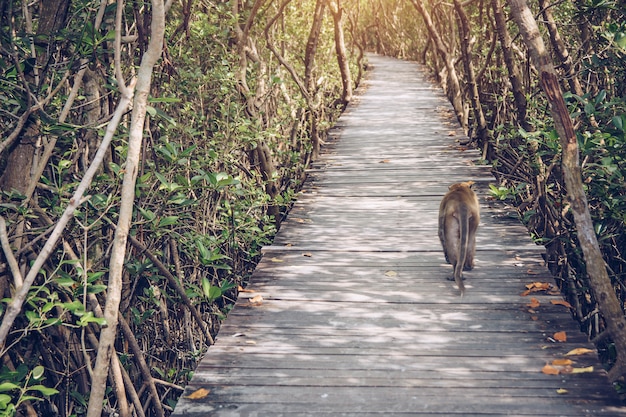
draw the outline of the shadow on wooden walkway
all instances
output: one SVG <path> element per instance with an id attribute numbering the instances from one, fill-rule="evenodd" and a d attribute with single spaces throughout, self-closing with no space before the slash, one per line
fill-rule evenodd
<path id="1" fill-rule="evenodd" d="M 559 416 L 626 416 L 626 408 L 621 408 L 594 353 L 568 357 L 564 354 L 579 347 L 591 348 L 564 306 L 551 304 L 560 297 L 543 292 L 524 297 L 525 283 L 552 281 L 541 260 L 542 249 L 532 244 L 523 227 L 486 198 L 490 174 L 488 168 L 474 165 L 480 154 L 459 147 L 460 131 L 446 99 L 415 64 L 377 56 L 369 56 L 373 68 L 358 99 L 340 119 L 326 153 L 311 172 L 307 184 L 272 246 L 266 248 L 249 287 L 253 292 L 242 294 L 176 407 L 175 416 Z M 462 299 L 454 283 L 447 280 L 452 268 L 445 264 L 437 236 L 437 207 L 449 184 L 468 179 L 477 181 L 483 218 L 478 233 L 477 267 L 466 275 L 466 295 Z M 543 365 L 565 358 L 573 360 L 572 368 L 594 367 L 591 373 L 542 374 Z M 202 388 L 211 392 L 196 400 L 185 397 Z M 557 342 L 552 335 L 565 330 L 567 342 Z M 539 306 L 528 307 L 532 297 L 539 301 Z"/>

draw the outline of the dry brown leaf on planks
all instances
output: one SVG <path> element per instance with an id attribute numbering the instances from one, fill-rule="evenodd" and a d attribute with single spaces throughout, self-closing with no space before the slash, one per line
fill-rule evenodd
<path id="1" fill-rule="evenodd" d="M 570 303 L 564 300 L 551 300 L 551 303 L 554 305 L 561 305 L 571 309 L 572 307 Z"/>
<path id="2" fill-rule="evenodd" d="M 263 298 L 261 295 L 256 295 L 248 300 L 249 304 L 255 306 L 261 305 L 264 299 Z"/>
<path id="3" fill-rule="evenodd" d="M 210 392 L 211 391 L 205 388 L 200 388 L 189 395 L 185 397 L 185 398 L 193 400 L 197 400 L 205 398 Z"/>
<path id="4" fill-rule="evenodd" d="M 557 375 L 560 373 L 559 369 L 556 368 L 548 364 L 547 364 L 542 368 L 541 372 L 548 375 Z"/>
<path id="5" fill-rule="evenodd" d="M 252 293 L 256 292 L 255 290 L 244 288 L 240 285 L 238 287 L 238 292 L 243 293 Z"/>
<path id="6" fill-rule="evenodd" d="M 534 298 L 531 298 L 529 303 L 526 305 L 531 308 L 536 308 L 540 306 L 540 304 L 539 300 L 533 297 Z"/>
<path id="7" fill-rule="evenodd" d="M 526 288 L 530 290 L 534 289 L 537 290 L 546 290 L 550 288 L 552 284 L 545 282 L 533 282 L 525 285 Z"/>
<path id="8" fill-rule="evenodd" d="M 590 353 L 594 353 L 595 351 L 591 349 L 585 348 L 576 348 L 566 353 L 565 356 L 576 356 Z"/>
<path id="9" fill-rule="evenodd" d="M 565 331 L 561 331 L 553 334 L 553 339 L 559 342 L 566 342 L 567 340 L 567 335 Z"/>
<path id="10" fill-rule="evenodd" d="M 549 283 L 539 282 L 534 282 L 526 285 L 524 286 L 528 289 L 522 293 L 521 292 L 521 296 L 526 296 L 532 293 L 543 291 L 546 291 L 550 289 L 550 285 Z"/>
<path id="11" fill-rule="evenodd" d="M 562 359 L 556 359 L 552 361 L 552 365 L 555 366 L 569 366 L 573 364 L 573 361 L 569 359 L 564 359 L 560 358 Z"/>
<path id="12" fill-rule="evenodd" d="M 572 374 L 589 373 L 593 373 L 594 371 L 594 367 L 592 366 L 588 366 L 590 367 L 580 368 L 572 368 L 571 371 Z"/>

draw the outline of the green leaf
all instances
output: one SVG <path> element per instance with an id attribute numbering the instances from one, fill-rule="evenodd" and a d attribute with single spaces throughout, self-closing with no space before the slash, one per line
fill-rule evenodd
<path id="1" fill-rule="evenodd" d="M 4 394 L 0 394 L 0 410 L 2 410 L 6 409 L 8 404 L 11 402 L 12 398 L 11 396 Z"/>
<path id="2" fill-rule="evenodd" d="M 209 290 L 209 294 L 208 297 L 210 301 L 213 301 L 221 297 L 222 295 L 222 291 L 219 287 L 215 286 L 211 286 Z"/>
<path id="3" fill-rule="evenodd" d="M 9 382 L 2 382 L 4 383 L 0 383 L 0 392 L 10 391 L 13 390 L 18 389 L 21 387 L 16 384 Z"/>
<path id="4" fill-rule="evenodd" d="M 622 132 L 624 132 L 624 116 L 620 115 L 616 115 L 618 116 L 613 116 L 612 121 L 613 125 L 619 130 Z"/>
<path id="5" fill-rule="evenodd" d="M 168 216 L 161 219 L 158 225 L 158 227 L 163 227 L 172 225 L 177 223 L 179 216 Z"/>
<path id="6" fill-rule="evenodd" d="M 91 294 L 98 294 L 106 290 L 107 289 L 107 285 L 105 284 L 90 284 L 92 285 L 88 285 L 88 293 Z"/>
<path id="7" fill-rule="evenodd" d="M 77 284 L 76 280 L 75 282 L 71 277 L 59 277 L 54 279 L 54 282 L 58 285 L 62 287 L 70 287 Z"/>
<path id="8" fill-rule="evenodd" d="M 238 285 L 234 282 L 230 282 L 226 279 L 223 279 L 220 284 L 220 286 L 222 293 L 223 293 L 228 290 L 236 287 Z"/>
<path id="9" fill-rule="evenodd" d="M 169 183 L 165 177 L 161 174 L 157 172 L 155 172 L 155 175 L 157 178 L 163 185 L 168 186 L 169 184 Z"/>
<path id="10" fill-rule="evenodd" d="M 156 215 L 155 213 L 150 210 L 146 210 L 140 207 L 139 206 L 139 210 L 141 214 L 145 219 L 149 221 L 153 221 L 155 219 Z"/>
<path id="11" fill-rule="evenodd" d="M 148 101 L 151 103 L 180 103 L 181 99 L 174 97 L 150 97 Z"/>
<path id="12" fill-rule="evenodd" d="M 204 295 L 208 298 L 210 293 L 211 285 L 210 281 L 207 277 L 203 277 L 201 282 Z"/>
<path id="13" fill-rule="evenodd" d="M 42 395 L 49 396 L 54 395 L 59 393 L 59 391 L 53 388 L 48 387 L 41 385 L 34 385 L 29 387 L 28 388 L 29 391 L 37 391 L 41 393 Z"/>
<path id="14" fill-rule="evenodd" d="M 78 325 L 82 327 L 86 327 L 89 323 L 95 323 L 101 326 L 107 325 L 106 324 L 106 319 L 104 318 L 99 318 L 94 316 L 93 312 L 89 311 L 84 314 L 80 318 L 78 322 Z"/>
<path id="15" fill-rule="evenodd" d="M 614 40 L 618 47 L 624 50 L 626 50 L 626 33 L 622 32 L 616 32 L 615 35 Z"/>
<path id="16" fill-rule="evenodd" d="M 76 312 L 81 310 L 84 311 L 84 307 L 82 303 L 80 301 L 76 300 L 75 301 L 66 303 L 62 303 L 61 306 L 62 307 L 72 313 L 76 314 Z"/>
<path id="17" fill-rule="evenodd" d="M 196 242 L 196 246 L 200 254 L 201 260 L 208 260 L 210 257 L 210 253 L 207 249 L 202 242 L 198 241 Z"/>
<path id="18" fill-rule="evenodd" d="M 32 372 L 32 376 L 34 380 L 39 380 L 44 375 L 45 369 L 43 366 L 39 365 L 34 368 Z"/>

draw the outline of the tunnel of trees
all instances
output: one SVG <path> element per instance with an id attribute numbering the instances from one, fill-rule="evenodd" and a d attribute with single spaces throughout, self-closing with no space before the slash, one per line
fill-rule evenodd
<path id="1" fill-rule="evenodd" d="M 366 51 L 420 62 L 443 88 L 467 137 L 466 146 L 478 147 L 497 178 L 490 195 L 514 207 L 537 243 L 546 246 L 546 261 L 582 330 L 594 341 L 617 389 L 621 391 L 626 373 L 626 325 L 623 310 L 626 289 L 626 2 L 622 0 L 529 1 L 517 0 L 127 0 L 0 0 L 0 289 L 2 322 L 0 326 L 0 415 L 98 416 L 114 412 L 124 416 L 168 416 L 256 263 L 262 246 L 270 242 L 305 176 L 306 167 L 322 150 L 328 130 L 351 99 L 367 68 Z"/>

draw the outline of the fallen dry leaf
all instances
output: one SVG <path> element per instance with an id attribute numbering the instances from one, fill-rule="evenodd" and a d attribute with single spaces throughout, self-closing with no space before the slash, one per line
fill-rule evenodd
<path id="1" fill-rule="evenodd" d="M 276 263 L 281 263 L 285 261 L 275 257 L 274 258 L 270 258 L 270 261 Z"/>
<path id="2" fill-rule="evenodd" d="M 193 400 L 198 400 L 206 397 L 210 392 L 210 390 L 204 388 L 200 388 L 184 398 L 187 398 Z"/>
<path id="3" fill-rule="evenodd" d="M 556 390 L 557 394 L 564 395 L 564 394 L 568 394 L 568 390 L 566 389 L 560 388 Z"/>
<path id="4" fill-rule="evenodd" d="M 388 277 L 394 277 L 398 275 L 396 271 L 390 270 L 387 271 L 383 274 Z"/>
<path id="5" fill-rule="evenodd" d="M 389 159 L 386 159 L 379 161 L 379 163 L 389 163 L 390 161 Z"/>
<path id="6" fill-rule="evenodd" d="M 553 338 L 555 340 L 559 342 L 566 342 L 567 340 L 567 336 L 565 331 L 562 331 L 554 333 Z"/>
<path id="7" fill-rule="evenodd" d="M 252 293 L 256 292 L 255 290 L 244 288 L 240 285 L 238 287 L 238 292 L 245 293 Z"/>
<path id="8" fill-rule="evenodd" d="M 249 303 L 255 305 L 259 305 L 263 302 L 263 298 L 261 295 L 257 295 L 249 299 Z"/>
<path id="9" fill-rule="evenodd" d="M 551 300 L 551 303 L 554 305 L 560 305 L 564 306 L 568 308 L 572 308 L 571 304 L 564 300 Z"/>
<path id="10" fill-rule="evenodd" d="M 548 283 L 542 282 L 532 282 L 534 283 L 527 284 L 524 286 L 528 289 L 522 293 L 521 296 L 526 296 L 532 293 L 549 290 L 552 286 Z"/>
<path id="11" fill-rule="evenodd" d="M 590 373 L 594 372 L 594 367 L 592 366 L 588 366 L 590 367 L 580 368 L 573 368 L 571 371 L 571 373 L 575 374 L 584 373 Z"/>
<path id="12" fill-rule="evenodd" d="M 527 304 L 527 306 L 532 308 L 536 308 L 540 306 L 540 304 L 539 300 L 533 297 L 533 298 L 530 299 L 530 303 Z"/>
<path id="13" fill-rule="evenodd" d="M 540 272 L 530 269 L 528 269 L 527 272 L 528 275 L 539 275 L 540 273 Z"/>
<path id="14" fill-rule="evenodd" d="M 573 361 L 569 359 L 556 359 L 552 361 L 552 365 L 557 366 L 568 366 L 573 364 Z"/>
<path id="15" fill-rule="evenodd" d="M 547 364 L 542 368 L 541 372 L 548 375 L 557 375 L 561 372 L 558 369 L 548 364 Z"/>
<path id="16" fill-rule="evenodd" d="M 551 286 L 549 283 L 545 282 L 532 282 L 534 283 L 526 284 L 525 287 L 530 290 L 534 289 L 539 290 L 546 290 L 550 288 Z"/>
<path id="17" fill-rule="evenodd" d="M 581 355 L 589 353 L 594 353 L 594 350 L 593 350 L 586 348 L 576 348 L 572 350 L 565 354 L 565 356 L 574 356 Z"/>

